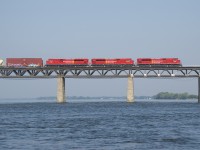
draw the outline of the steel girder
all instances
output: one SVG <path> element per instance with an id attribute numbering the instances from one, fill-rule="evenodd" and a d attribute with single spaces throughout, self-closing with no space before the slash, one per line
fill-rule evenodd
<path id="1" fill-rule="evenodd" d="M 56 78 L 59 76 L 67 78 L 125 78 L 131 75 L 132 76 L 136 78 L 155 78 L 160 77 L 169 78 L 173 78 L 180 77 L 178 78 L 196 77 L 200 77 L 200 67 L 139 67 L 135 66 L 125 67 L 102 67 L 82 66 L 84 67 L 76 66 L 71 66 L 69 67 L 42 67 L 38 68 L 28 67 L 25 68 L 3 67 L 0 68 L 0 78 Z"/>

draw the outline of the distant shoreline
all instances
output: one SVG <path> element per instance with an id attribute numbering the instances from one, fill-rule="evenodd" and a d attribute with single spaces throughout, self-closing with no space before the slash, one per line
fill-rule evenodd
<path id="1" fill-rule="evenodd" d="M 92 99 L 126 99 L 126 97 L 124 96 L 118 96 L 120 97 L 114 96 L 68 96 L 67 99 L 76 99 L 74 100 L 85 99 L 87 100 Z M 150 99 L 153 97 L 149 96 L 135 96 L 135 99 Z M 36 99 L 56 99 L 56 97 L 39 97 Z"/>
<path id="2" fill-rule="evenodd" d="M 153 96 L 135 96 L 135 99 L 147 99 L 152 100 L 150 99 L 159 100 L 176 100 L 193 99 L 198 99 L 198 96 L 196 95 L 191 95 L 187 93 L 173 93 L 165 92 L 161 92 Z M 126 99 L 126 96 L 67 96 L 67 99 L 76 100 L 86 100 L 97 99 L 101 100 L 102 99 L 107 100 L 105 99 L 111 100 L 122 99 Z M 23 100 L 27 99 L 38 100 L 54 100 L 57 98 L 54 96 L 41 96 L 43 97 L 29 98 L 0 98 L 0 100 Z"/>
<path id="3" fill-rule="evenodd" d="M 196 95 L 189 94 L 185 92 L 186 93 L 173 93 L 165 92 L 161 92 L 153 96 L 135 96 L 135 99 L 161 99 L 159 100 L 165 99 L 170 100 L 168 99 L 176 100 L 181 99 L 179 100 L 188 99 L 198 99 L 198 96 Z M 91 99 L 126 99 L 126 96 L 69 96 L 66 98 L 71 99 L 88 99 L 86 100 Z M 56 99 L 55 95 L 54 97 L 39 97 L 36 99 Z"/>

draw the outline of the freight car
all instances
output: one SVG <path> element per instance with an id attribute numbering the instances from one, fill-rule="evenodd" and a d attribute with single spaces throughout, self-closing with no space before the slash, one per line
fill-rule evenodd
<path id="1" fill-rule="evenodd" d="M 182 66 L 181 61 L 177 58 L 138 58 L 137 61 L 137 65 L 140 66 L 163 66 L 161 67 L 165 66 L 167 67 L 170 66 Z"/>
<path id="2" fill-rule="evenodd" d="M 6 66 L 11 67 L 41 67 L 43 66 L 43 62 L 42 58 L 7 58 L 6 61 Z"/>
<path id="3" fill-rule="evenodd" d="M 94 66 L 130 66 L 134 65 L 134 61 L 130 58 L 119 58 L 111 59 L 99 58 L 95 58 L 91 60 L 91 65 Z"/>
<path id="4" fill-rule="evenodd" d="M 89 64 L 89 59 L 85 59 L 85 58 L 83 59 L 48 59 L 46 62 L 46 66 L 76 66 L 74 65 L 78 66 L 81 65 L 79 66 L 84 66 Z"/>

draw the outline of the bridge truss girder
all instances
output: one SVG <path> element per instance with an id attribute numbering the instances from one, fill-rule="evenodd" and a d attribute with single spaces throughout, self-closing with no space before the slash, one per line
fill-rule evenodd
<path id="1" fill-rule="evenodd" d="M 194 77 L 200 77 L 200 67 L 163 67 L 165 68 L 157 67 L 137 67 L 133 66 L 135 67 L 59 67 L 48 67 L 34 68 L 30 67 L 24 68 L 12 68 L 4 67 L 0 68 L 0 78 L 56 78 L 61 76 L 67 78 L 125 78 L 131 75 L 135 78 L 155 78 L 160 77 L 169 78 L 173 78 L 177 77 L 181 78 Z"/>

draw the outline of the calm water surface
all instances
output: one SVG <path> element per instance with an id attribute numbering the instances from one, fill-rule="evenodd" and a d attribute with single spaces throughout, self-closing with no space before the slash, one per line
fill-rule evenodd
<path id="1" fill-rule="evenodd" d="M 67 150 L 71 149 L 80 150 L 121 150 L 144 149 L 174 149 L 179 150 L 200 149 L 200 105 L 193 101 L 172 102 L 168 101 L 164 102 L 147 100 L 149 101 L 138 101 L 132 104 L 124 102 L 81 102 L 60 104 L 45 102 L 47 103 L 22 103 L 0 104 L 0 149 L 5 150 L 9 149 L 20 150 Z"/>

